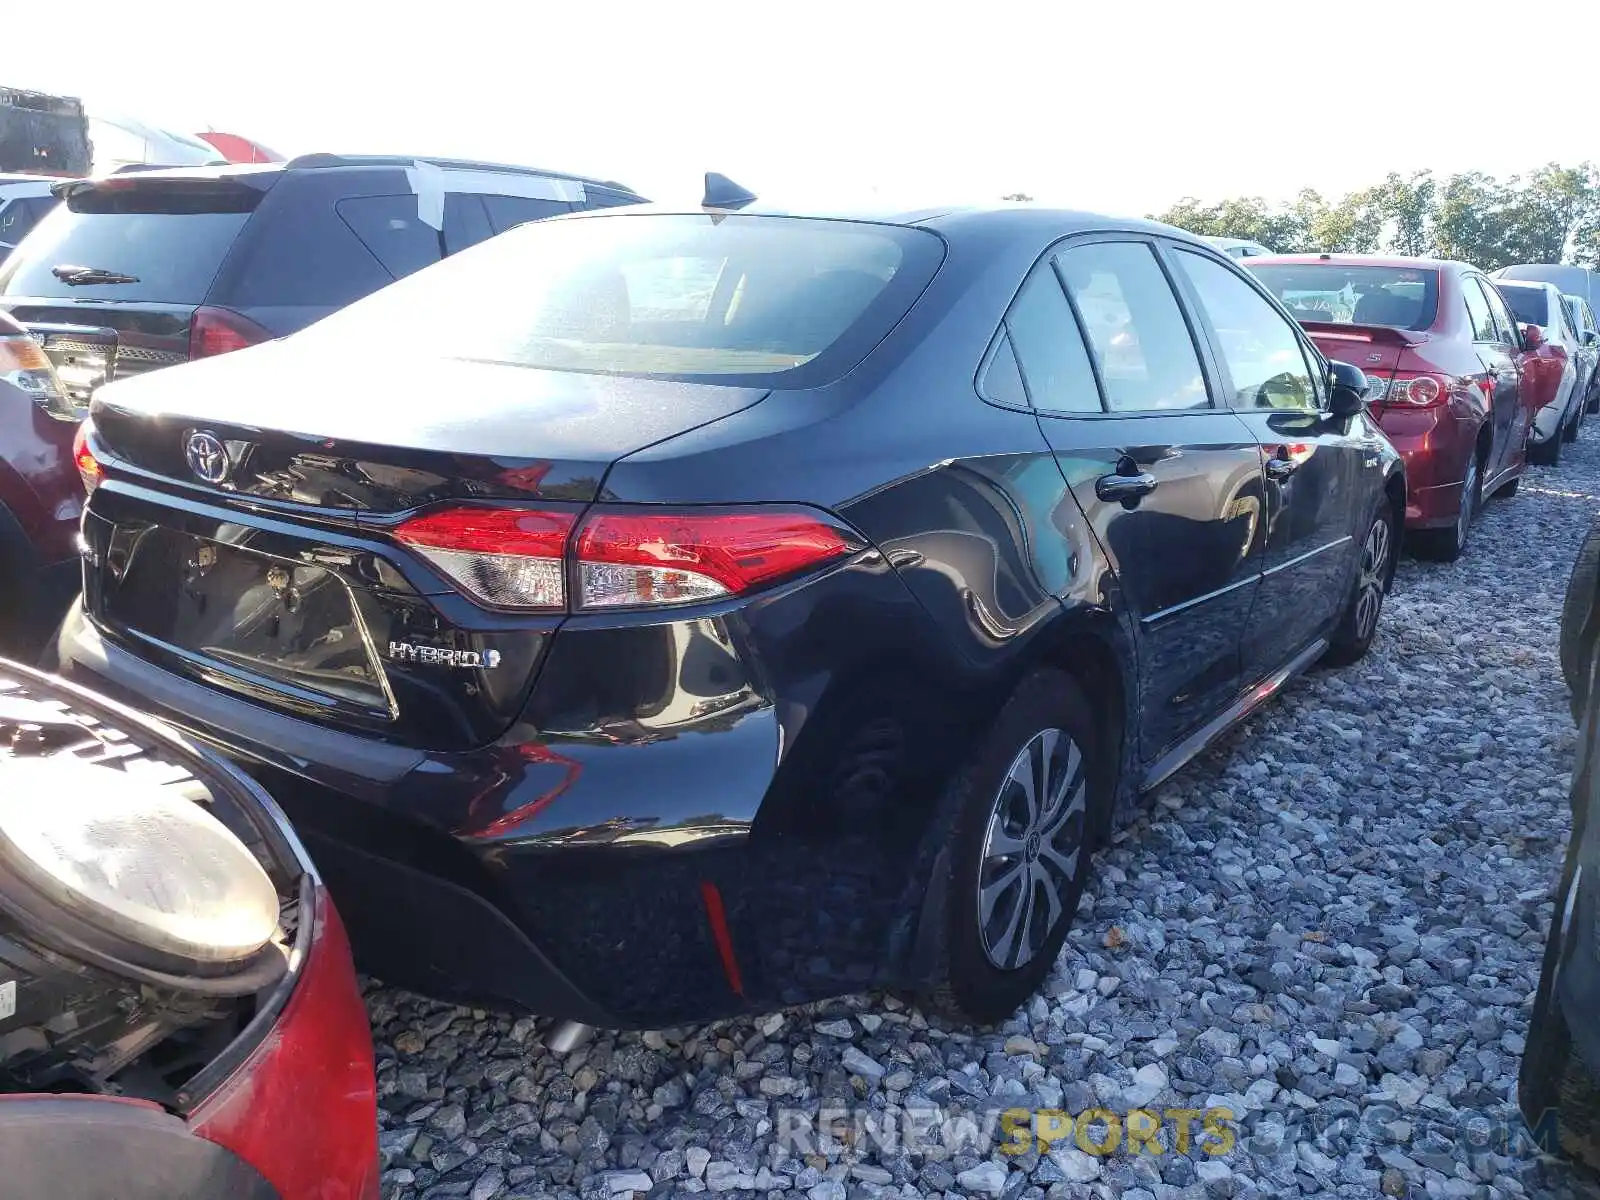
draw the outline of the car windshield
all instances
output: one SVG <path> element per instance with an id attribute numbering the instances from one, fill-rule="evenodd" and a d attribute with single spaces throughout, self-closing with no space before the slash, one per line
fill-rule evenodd
<path id="1" fill-rule="evenodd" d="M 429 328 L 429 350 L 442 356 L 539 368 L 761 386 L 813 387 L 849 371 L 901 318 L 930 281 L 943 258 L 944 242 L 936 234 L 916 228 L 833 220 L 730 214 L 634 214 L 621 211 L 600 216 L 553 220 L 522 225 L 415 274 L 323 320 L 297 336 L 371 346 L 414 338 L 416 329 Z"/>
<path id="2" fill-rule="evenodd" d="M 1245 259 L 1246 266 L 1279 299 L 1297 320 L 1341 324 L 1384 325 L 1420 331 L 1432 326 L 1437 310 L 1437 272 L 1424 268 L 1348 265 L 1336 263 L 1258 264 Z"/>
<path id="3" fill-rule="evenodd" d="M 1548 305 L 1548 294 L 1543 287 L 1513 285 L 1502 281 L 1497 286 L 1510 307 L 1516 320 L 1520 323 L 1547 327 L 1553 324 Z"/>

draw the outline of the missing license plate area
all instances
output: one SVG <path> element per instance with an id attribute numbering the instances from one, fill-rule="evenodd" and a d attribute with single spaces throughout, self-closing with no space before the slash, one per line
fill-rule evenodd
<path id="1" fill-rule="evenodd" d="M 354 593 L 343 579 L 325 567 L 274 557 L 152 526 L 126 539 L 122 575 L 106 596 L 107 617 L 119 626 L 216 667 L 239 674 L 241 687 L 256 691 L 260 681 L 282 684 L 286 692 L 310 694 L 338 707 L 354 707 L 371 714 L 391 716 L 395 708 Z"/>

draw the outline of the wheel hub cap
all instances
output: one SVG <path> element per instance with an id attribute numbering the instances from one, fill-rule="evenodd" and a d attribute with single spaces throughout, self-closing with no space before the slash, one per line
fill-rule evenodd
<path id="1" fill-rule="evenodd" d="M 1063 920 L 1070 918 L 1063 899 L 1078 879 L 1084 835 L 1087 794 L 1086 761 L 1069 734 L 1049 728 L 1035 735 L 1015 758 L 994 799 L 981 858 L 978 897 L 978 923 L 985 954 L 996 967 L 1015 970 L 1035 959 Z"/>

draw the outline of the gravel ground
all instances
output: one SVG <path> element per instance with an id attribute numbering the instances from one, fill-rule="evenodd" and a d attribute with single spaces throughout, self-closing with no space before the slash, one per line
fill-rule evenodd
<path id="1" fill-rule="evenodd" d="M 1128 1197 L 1132 1200 L 1280 1195 L 1502 1197 L 1586 1194 L 1571 1172 L 1516 1145 L 1515 1079 L 1567 829 L 1566 793 L 1575 740 L 1554 648 L 1562 590 L 1588 518 L 1600 509 L 1600 429 L 1593 429 L 1556 470 L 1534 470 L 1517 497 L 1488 505 L 1463 561 L 1449 566 L 1404 561 L 1372 655 L 1355 669 L 1315 672 L 1163 788 L 1107 849 L 1048 989 L 1006 1027 L 974 1036 L 939 1028 L 895 998 L 874 995 L 688 1030 L 602 1036 L 563 1058 L 542 1048 L 543 1023 L 442 1006 L 374 985 L 369 1001 L 377 1045 L 384 1197 L 672 1196 L 706 1191 L 830 1200 L 878 1196 Z M 1164 1115 L 1158 1139 L 1099 1156 L 1070 1140 L 1007 1155 L 991 1115 L 1019 1105 L 1067 1112 L 1229 1108 L 1232 1146 Z M 848 1137 L 853 1115 L 835 1122 L 835 1139 L 778 1136 L 806 1128 L 784 1113 L 861 1107 L 894 1135 Z M 1107 1145 L 1111 1125 L 1085 1127 L 1087 1145 Z"/>

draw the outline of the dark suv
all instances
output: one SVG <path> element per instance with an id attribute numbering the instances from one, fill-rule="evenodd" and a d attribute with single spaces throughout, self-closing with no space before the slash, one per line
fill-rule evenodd
<path id="1" fill-rule="evenodd" d="M 156 170 L 71 181 L 55 189 L 65 199 L 0 267 L 0 304 L 42 340 L 66 388 L 80 404 L 102 382 L 280 337 L 430 263 L 522 222 L 579 210 L 637 203 L 643 198 L 621 184 L 533 169 L 454 160 L 315 154 L 284 163 Z"/>

